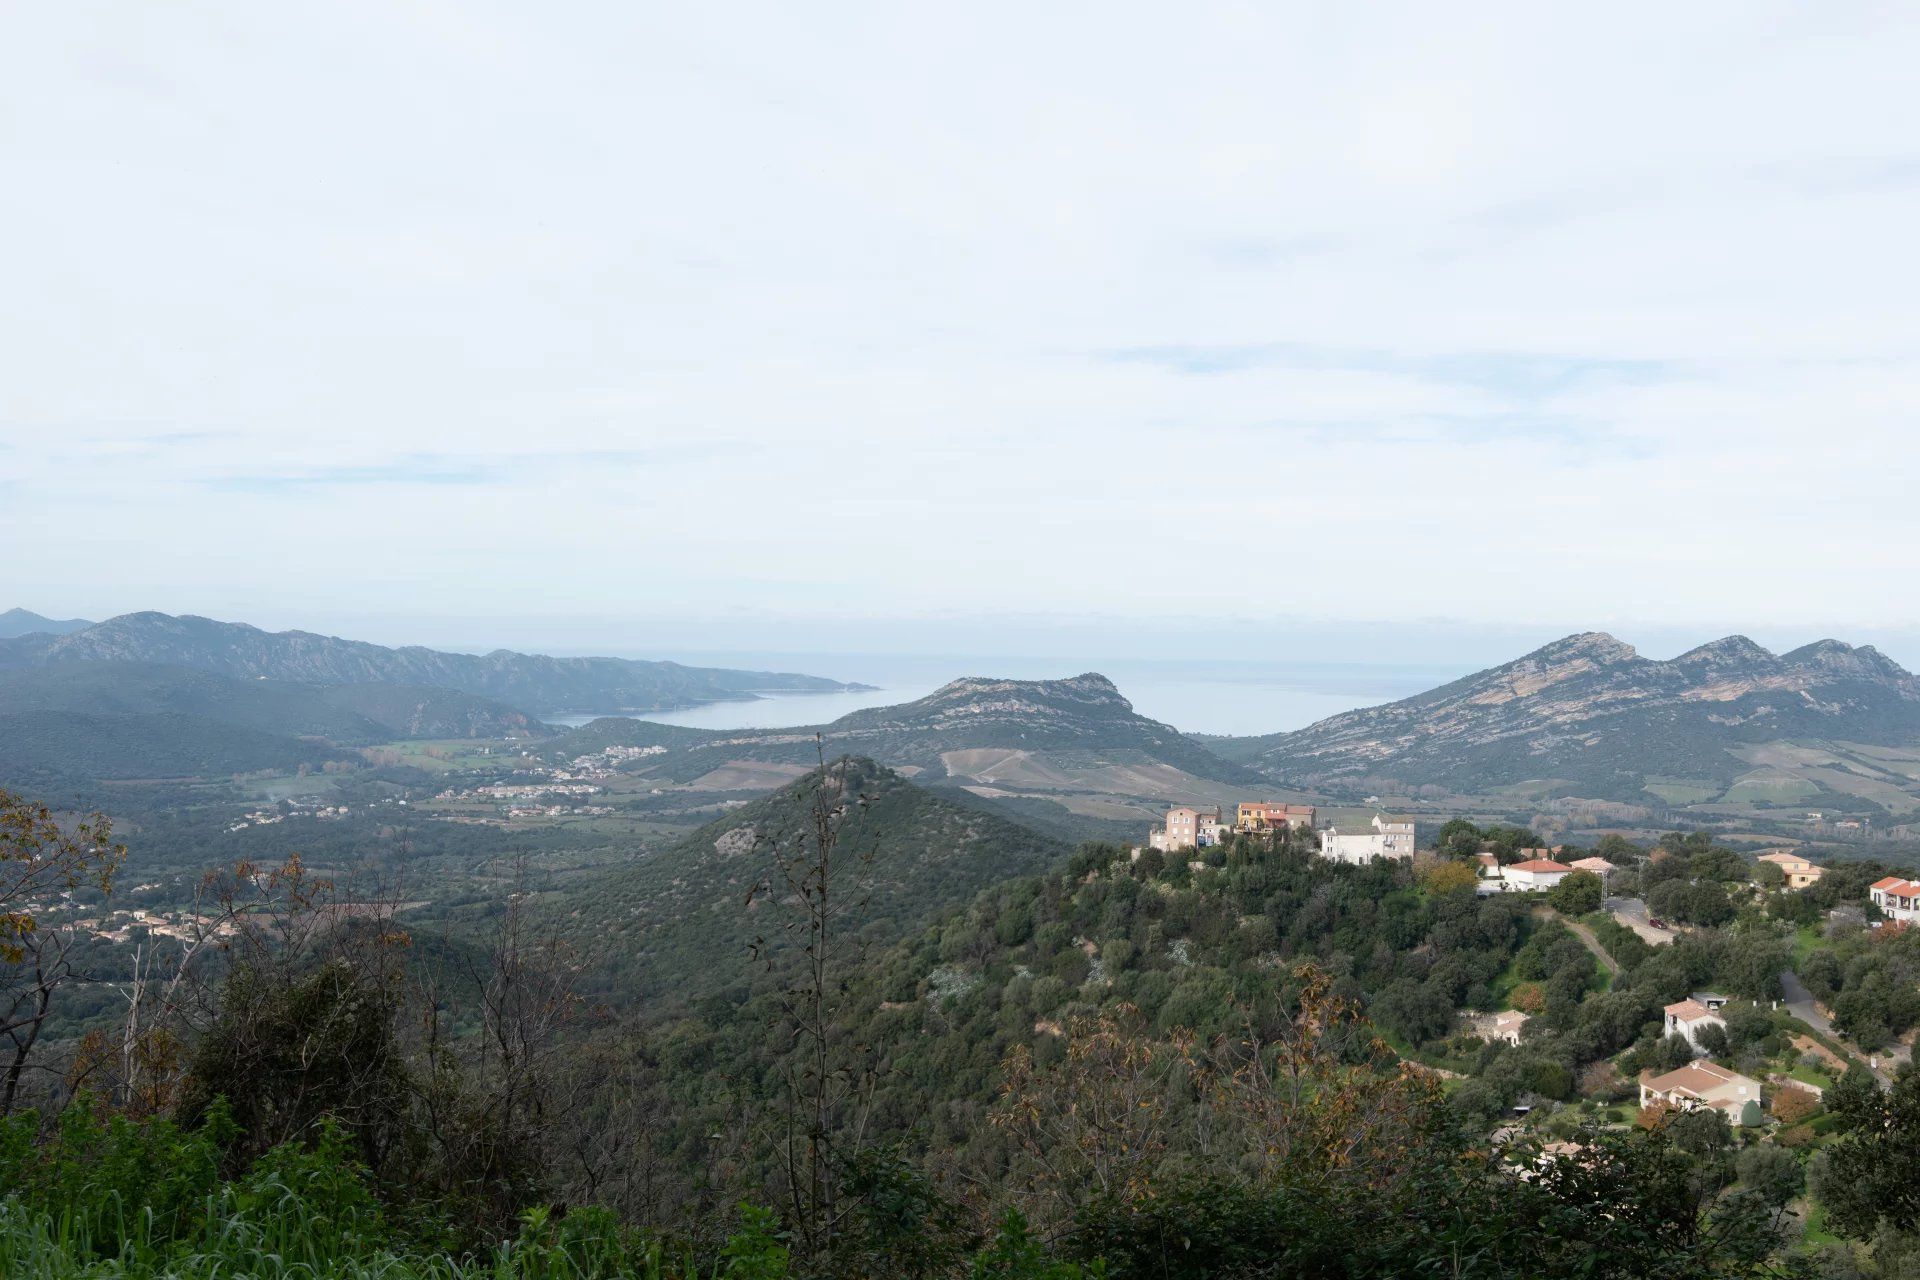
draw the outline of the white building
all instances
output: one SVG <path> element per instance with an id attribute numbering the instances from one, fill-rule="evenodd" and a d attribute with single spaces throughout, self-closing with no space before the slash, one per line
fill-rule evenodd
<path id="1" fill-rule="evenodd" d="M 1661 1075 L 1644 1072 L 1639 1081 L 1640 1103 L 1642 1107 L 1661 1102 L 1687 1110 L 1699 1108 L 1719 1110 L 1735 1125 L 1742 1123 L 1749 1102 L 1757 1107 L 1762 1097 L 1758 1081 L 1708 1062 L 1697 1062 Z"/>
<path id="2" fill-rule="evenodd" d="M 1873 883 L 1869 888 L 1870 899 L 1890 920 L 1905 922 L 1920 920 L 1920 883 L 1890 876 Z"/>
<path id="3" fill-rule="evenodd" d="M 1548 858 L 1534 858 L 1502 867 L 1502 878 L 1510 891 L 1526 892 L 1550 889 L 1557 885 L 1573 871 L 1572 867 Z"/>
<path id="4" fill-rule="evenodd" d="M 1330 826 L 1321 831 L 1322 855 L 1330 860 L 1363 865 L 1376 857 L 1409 859 L 1414 855 L 1415 825 L 1413 819 L 1390 819 L 1377 813 L 1368 827 Z"/>
<path id="5" fill-rule="evenodd" d="M 1690 998 L 1667 1006 L 1664 1011 L 1664 1035 L 1680 1035 L 1692 1046 L 1696 1054 L 1706 1052 L 1701 1040 L 1701 1035 L 1708 1026 L 1718 1026 L 1724 1033 L 1727 1023 L 1699 1000 Z"/>

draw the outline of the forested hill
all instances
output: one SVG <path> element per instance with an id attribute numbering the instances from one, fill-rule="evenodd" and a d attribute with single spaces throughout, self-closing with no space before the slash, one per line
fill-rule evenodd
<path id="1" fill-rule="evenodd" d="M 1263 737 L 1210 740 L 1215 751 L 1306 786 L 1437 786 L 1472 792 L 1539 779 L 1563 780 L 1582 795 L 1645 801 L 1647 779 L 1664 775 L 1724 783 L 1755 767 L 1746 750 L 1755 745 L 1799 738 L 1901 746 L 1920 744 L 1920 681 L 1874 649 L 1827 639 L 1778 656 L 1741 636 L 1726 637 L 1666 661 L 1649 660 L 1604 632 L 1569 636 L 1511 662 L 1405 700 L 1337 715 L 1300 730 Z"/>
<path id="2" fill-rule="evenodd" d="M 781 861 L 814 846 L 814 808 L 823 776 L 847 810 L 835 857 L 843 875 L 841 891 L 874 936 L 887 938 L 994 883 L 1042 871 L 1066 859 L 1070 848 L 957 797 L 936 796 L 868 759 L 851 758 L 829 765 L 690 834 L 672 846 L 573 889 L 562 899 L 569 929 L 585 950 L 619 970 L 622 991 L 687 997 L 750 984 L 757 970 L 748 953 L 754 938 L 781 934 L 787 890 L 778 880 Z M 755 886 L 769 883 L 779 892 L 754 894 Z"/>
<path id="3" fill-rule="evenodd" d="M 831 691 L 850 687 L 835 681 L 804 675 L 684 666 L 676 663 L 597 657 L 563 658 L 499 650 L 482 655 L 443 652 L 417 646 L 394 648 L 297 631 L 268 632 L 249 625 L 143 611 L 123 615 L 63 636 L 37 636 L 9 641 L 0 655 L 10 665 L 49 665 L 79 662 L 141 662 L 182 666 L 238 678 L 266 678 L 320 684 L 397 684 L 446 688 L 495 699 L 535 713 L 571 710 L 668 710 L 767 691 Z"/>
<path id="4" fill-rule="evenodd" d="M 298 737 L 321 737 L 340 744 L 370 744 L 401 738 L 501 737 L 545 732 L 532 716 L 502 703 L 449 689 L 385 684 L 321 685 L 266 679 L 238 679 L 196 669 L 152 663 L 78 662 L 0 672 L 0 713 L 33 711 L 103 717 L 160 714 L 189 715 L 261 732 Z"/>

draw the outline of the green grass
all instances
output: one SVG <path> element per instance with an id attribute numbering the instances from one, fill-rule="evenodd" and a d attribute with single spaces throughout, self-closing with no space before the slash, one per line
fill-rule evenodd
<path id="1" fill-rule="evenodd" d="M 1792 966 L 1797 973 L 1808 955 L 1821 944 L 1822 938 L 1819 928 L 1813 925 L 1802 925 L 1795 930 L 1793 942 Z"/>
<path id="2" fill-rule="evenodd" d="M 1827 1073 L 1799 1062 L 1787 1074 L 1793 1079 L 1814 1085 L 1824 1090 L 1832 1088 L 1835 1082 Z"/>
<path id="3" fill-rule="evenodd" d="M 1708 802 L 1720 794 L 1721 788 L 1713 782 L 1689 779 L 1649 776 L 1644 783 L 1644 789 L 1673 804 L 1683 805 Z"/>
<path id="4" fill-rule="evenodd" d="M 1803 1239 L 1804 1244 L 1814 1246 L 1836 1242 L 1840 1239 L 1825 1227 L 1826 1209 L 1820 1201 L 1808 1198 Z"/>

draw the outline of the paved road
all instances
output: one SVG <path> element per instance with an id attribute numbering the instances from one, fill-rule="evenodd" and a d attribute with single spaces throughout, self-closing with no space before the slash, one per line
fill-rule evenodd
<path id="1" fill-rule="evenodd" d="M 1792 970 L 1784 970 L 1780 976 L 1785 999 L 1783 1003 L 1788 1012 L 1817 1031 L 1838 1042 L 1863 1061 L 1871 1059 L 1877 1062 L 1876 1072 L 1883 1080 L 1891 1081 L 1894 1071 L 1911 1058 L 1911 1048 L 1898 1043 L 1873 1055 L 1866 1055 L 1834 1029 L 1830 1021 L 1820 1009 L 1809 991 Z"/>
<path id="2" fill-rule="evenodd" d="M 1606 898 L 1603 905 L 1620 924 L 1632 929 L 1645 941 L 1655 945 L 1671 941 L 1675 935 L 1673 930 L 1655 928 L 1650 922 L 1650 918 L 1645 902 L 1637 898 Z"/>

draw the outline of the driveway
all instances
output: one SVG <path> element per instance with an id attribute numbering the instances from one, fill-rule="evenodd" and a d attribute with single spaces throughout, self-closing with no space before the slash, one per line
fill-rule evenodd
<path id="1" fill-rule="evenodd" d="M 1895 1071 L 1911 1058 L 1911 1048 L 1905 1044 L 1897 1043 L 1872 1055 L 1865 1054 L 1834 1029 L 1830 1020 L 1821 1010 L 1808 990 L 1794 972 L 1785 969 L 1780 976 L 1785 999 L 1783 1003 L 1788 1012 L 1817 1031 L 1841 1044 L 1863 1061 L 1872 1061 L 1877 1075 L 1884 1081 L 1890 1082 Z"/>
<path id="2" fill-rule="evenodd" d="M 1575 920 L 1559 915 L 1549 907 L 1543 905 L 1534 907 L 1534 916 L 1541 918 L 1558 918 L 1610 972 L 1617 974 L 1622 966 L 1604 947 L 1589 927 Z"/>
<path id="3" fill-rule="evenodd" d="M 1675 936 L 1675 931 L 1653 927 L 1645 902 L 1637 898 L 1606 898 L 1602 904 L 1618 923 L 1631 929 L 1647 942 L 1655 945 L 1671 941 Z"/>

